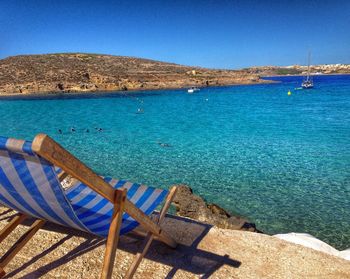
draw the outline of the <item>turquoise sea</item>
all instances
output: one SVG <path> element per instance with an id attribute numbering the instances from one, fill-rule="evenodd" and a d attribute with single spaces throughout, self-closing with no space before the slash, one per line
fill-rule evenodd
<path id="1" fill-rule="evenodd" d="M 275 84 L 205 88 L 195 94 L 187 94 L 185 90 L 165 90 L 116 94 L 81 95 L 68 97 L 59 95 L 27 99 L 0 99 L 0 135 L 4 136 L 31 139 L 38 133 L 43 132 L 51 136 L 99 173 L 159 187 L 168 187 L 172 184 L 183 183 L 190 185 L 196 193 L 234 213 L 247 217 L 261 230 L 270 234 L 292 232 L 307 232 L 340 249 L 350 248 L 350 75 L 315 76 L 315 88 L 311 90 L 293 90 L 300 85 L 302 77 L 270 78 L 283 82 Z M 144 110 L 144 114 L 137 114 L 138 107 Z M 70 132 L 70 127 L 75 127 L 76 132 Z M 287 95 L 288 90 L 292 90 L 292 96 Z M 100 132 L 94 128 L 103 128 Z"/>

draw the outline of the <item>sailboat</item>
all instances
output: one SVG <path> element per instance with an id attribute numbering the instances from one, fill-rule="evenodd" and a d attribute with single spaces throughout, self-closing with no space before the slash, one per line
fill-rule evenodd
<path id="1" fill-rule="evenodd" d="M 310 60 L 311 54 L 309 51 L 308 58 L 308 66 L 307 75 L 304 79 L 301 85 L 302 88 L 305 89 L 309 89 L 313 88 L 313 81 L 311 77 L 310 76 Z"/>

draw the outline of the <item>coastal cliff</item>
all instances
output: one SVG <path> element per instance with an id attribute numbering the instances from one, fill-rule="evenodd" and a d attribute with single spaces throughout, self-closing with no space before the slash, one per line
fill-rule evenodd
<path id="1" fill-rule="evenodd" d="M 145 59 L 121 56 L 75 53 L 68 53 L 64 54 L 28 55 L 15 56 L 0 60 L 0 94 L 19 94 L 60 92 L 64 93 L 77 92 L 88 92 L 130 90 L 139 90 L 169 88 L 179 88 L 191 86 L 206 86 L 261 83 L 267 82 L 260 79 L 258 75 L 238 70 L 219 70 L 185 66 Z"/>

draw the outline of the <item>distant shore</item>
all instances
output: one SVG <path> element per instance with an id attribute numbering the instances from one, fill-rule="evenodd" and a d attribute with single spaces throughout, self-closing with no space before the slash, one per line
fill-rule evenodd
<path id="1" fill-rule="evenodd" d="M 260 78 L 262 79 L 272 77 L 303 77 L 306 75 L 302 74 L 289 74 L 287 75 L 275 75 L 261 76 Z M 350 75 L 350 73 L 328 73 L 316 74 L 312 74 L 311 72 L 310 76 L 314 77 L 315 76 L 325 76 L 346 75 Z"/>
<path id="2" fill-rule="evenodd" d="M 38 98 L 54 96 L 71 96 L 94 95 L 105 95 L 116 94 L 125 95 L 131 93 L 139 92 L 142 93 L 152 91 L 171 90 L 186 91 L 191 85 L 181 87 L 165 87 L 143 88 L 134 88 L 126 90 L 97 90 L 91 91 L 87 90 L 67 91 L 47 91 L 23 93 L 6 93 L 0 92 L 0 99 L 17 98 L 23 99 L 28 98 Z M 305 75 L 297 74 L 291 74 L 287 75 L 277 75 L 261 76 L 258 82 L 253 82 L 240 83 L 226 84 L 219 84 L 207 86 L 198 86 L 198 88 L 211 88 L 233 86 L 255 85 L 260 84 L 270 84 L 279 83 L 280 81 L 269 80 L 264 78 L 281 77 L 302 77 Z M 330 74 L 311 74 L 311 76 L 333 76 L 350 75 L 350 73 L 334 73 Z"/>
<path id="3" fill-rule="evenodd" d="M 297 65 L 284 67 L 274 66 L 253 67 L 235 70 L 229 69 L 213 69 L 194 66 L 188 66 L 165 62 L 133 57 L 83 53 L 57 53 L 55 54 L 33 55 L 21 55 L 0 59 L 0 96 L 16 96 L 20 94 L 33 96 L 37 94 L 65 94 L 96 93 L 94 94 L 113 92 L 127 92 L 155 90 L 180 89 L 194 86 L 199 87 L 228 86 L 272 83 L 262 77 L 285 75 L 301 75 L 305 73 L 306 67 Z M 344 64 L 332 64 L 330 65 L 314 65 L 309 68 L 311 72 L 323 74 L 338 74 L 350 72 L 350 65 Z"/>
<path id="4" fill-rule="evenodd" d="M 124 95 L 131 94 L 137 92 L 143 93 L 151 91 L 172 90 L 183 91 L 187 91 L 188 88 L 193 87 L 190 85 L 184 87 L 180 87 L 144 88 L 137 89 L 119 90 L 100 90 L 90 91 L 86 90 L 82 91 L 71 91 L 67 92 L 63 91 L 47 91 L 28 93 L 6 93 L 0 92 L 0 99 L 15 98 L 13 99 L 20 98 L 20 99 L 27 98 L 38 98 L 54 96 L 71 96 L 94 95 L 98 96 L 99 95 L 108 95 L 115 94 Z M 276 83 L 276 81 L 268 80 L 262 78 L 257 82 L 243 83 L 225 84 L 221 84 L 209 86 L 198 86 L 199 89 L 205 88 L 213 88 L 219 87 L 238 86 L 250 85 L 265 84 L 271 84 Z"/>

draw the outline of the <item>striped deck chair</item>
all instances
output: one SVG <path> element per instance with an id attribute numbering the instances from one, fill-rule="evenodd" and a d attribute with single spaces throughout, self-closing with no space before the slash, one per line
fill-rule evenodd
<path id="1" fill-rule="evenodd" d="M 99 176 L 48 136 L 43 134 L 38 134 L 32 142 L 0 137 L 0 204 L 19 212 L 0 232 L 0 243 L 23 221 L 28 217 L 33 217 L 37 219 L 29 229 L 0 260 L 0 278 L 5 275 L 4 268 L 18 252 L 47 221 L 87 232 L 98 236 L 107 237 L 105 255 L 102 269 L 101 278 L 111 278 L 119 235 L 132 231 L 140 224 L 147 232 L 144 249 L 141 253 L 137 253 L 134 260 L 125 277 L 130 278 L 132 277 L 154 238 L 158 239 L 171 247 L 175 248 L 177 244 L 159 225 L 166 213 L 176 193 L 175 187 L 168 191 Z M 78 182 L 67 190 L 63 189 L 61 182 L 67 174 L 73 176 Z M 163 200 L 166 200 L 158 216 L 158 220 L 153 221 L 149 216 Z"/>

